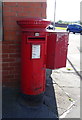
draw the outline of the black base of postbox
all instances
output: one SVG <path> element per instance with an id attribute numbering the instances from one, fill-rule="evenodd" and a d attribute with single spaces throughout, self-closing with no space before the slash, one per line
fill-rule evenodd
<path id="1" fill-rule="evenodd" d="M 24 105 L 35 106 L 39 105 L 43 103 L 43 100 L 44 92 L 38 95 L 28 95 L 20 93 L 20 98 L 19 96 L 20 102 L 23 106 Z"/>

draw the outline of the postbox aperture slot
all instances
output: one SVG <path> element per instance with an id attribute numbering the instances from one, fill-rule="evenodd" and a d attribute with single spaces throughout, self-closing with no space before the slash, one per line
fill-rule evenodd
<path id="1" fill-rule="evenodd" d="M 27 37 L 27 42 L 34 42 L 32 41 L 37 42 L 39 42 L 37 41 L 42 42 L 46 40 L 46 38 L 44 37 Z"/>
<path id="2" fill-rule="evenodd" d="M 38 37 L 40 38 L 36 37 L 32 37 L 27 39 L 30 40 L 28 39 L 32 40 L 31 39 L 37 40 L 35 39 L 40 40 L 38 39 L 42 40 L 45 40 L 45 37 Z"/>

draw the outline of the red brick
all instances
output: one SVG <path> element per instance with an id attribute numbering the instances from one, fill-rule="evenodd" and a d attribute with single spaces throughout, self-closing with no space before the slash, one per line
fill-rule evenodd
<path id="1" fill-rule="evenodd" d="M 16 36 L 16 31 L 4 31 L 4 36 Z"/>
<path id="2" fill-rule="evenodd" d="M 14 71 L 14 67 L 11 67 L 3 65 L 2 68 L 2 70 L 8 70 L 6 71 L 11 70 L 13 69 Z M 6 74 L 5 73 L 5 75 L 6 75 Z"/>
<path id="3" fill-rule="evenodd" d="M 20 72 L 20 65 L 16 66 L 7 66 L 3 65 L 2 67 L 4 67 L 1 69 L 11 71 L 16 71 L 18 72 L 14 74 L 19 74 Z"/>
<path id="4" fill-rule="evenodd" d="M 23 8 L 23 11 L 25 13 L 31 12 L 34 13 L 34 12 L 36 13 L 37 12 L 38 13 L 38 12 L 41 12 L 42 9 L 41 7 L 32 7 L 31 5 L 30 7 L 25 7 Z M 39 10 L 39 11 L 38 10 Z M 38 11 L 38 12 L 37 11 Z"/>
<path id="5" fill-rule="evenodd" d="M 9 39 L 12 40 L 21 40 L 21 36 L 19 35 L 15 36 L 10 36 Z"/>
<path id="6" fill-rule="evenodd" d="M 6 16 L 17 16 L 17 13 L 14 11 L 3 11 L 3 17 Z"/>
<path id="7" fill-rule="evenodd" d="M 5 25 L 5 30 L 8 31 L 12 31 L 10 30 L 17 31 L 15 30 L 20 31 L 20 27 L 18 26 L 11 26 Z"/>
<path id="8" fill-rule="evenodd" d="M 3 62 L 16 62 L 16 59 L 14 58 L 7 58 L 3 59 Z"/>
<path id="9" fill-rule="evenodd" d="M 2 54 L 2 58 L 8 58 L 8 54 Z"/>
<path id="10" fill-rule="evenodd" d="M 35 12 L 39 11 L 37 12 L 40 13 L 42 12 L 44 8 L 36 8 L 35 11 Z"/>
<path id="11" fill-rule="evenodd" d="M 9 40 L 9 36 L 4 36 L 4 40 Z"/>
<path id="12" fill-rule="evenodd" d="M 8 48 L 12 45 L 9 45 L 3 44 L 3 48 L 6 49 L 10 49 Z"/>
<path id="13" fill-rule="evenodd" d="M 2 50 L 0 48 L 0 54 L 2 54 Z"/>
<path id="14" fill-rule="evenodd" d="M 2 41 L 0 41 L 0 46 L 2 43 Z"/>
<path id="15" fill-rule="evenodd" d="M 12 63 L 8 63 L 8 66 L 20 66 L 20 62 L 14 62 Z M 15 71 L 15 73 L 16 73 L 16 72 Z"/>
<path id="16" fill-rule="evenodd" d="M 22 3 L 21 3 L 20 2 L 18 6 L 20 6 L 20 3 L 21 5 L 23 7 L 30 7 L 28 8 L 33 7 L 34 8 L 41 7 L 41 3 L 43 2 L 28 2 L 27 4 L 23 3 L 26 5 L 22 5 Z"/>
<path id="17" fill-rule="evenodd" d="M 13 21 L 5 21 L 3 22 L 4 24 L 4 29 L 7 25 L 7 27 L 12 26 L 13 27 L 14 26 L 18 27 L 17 22 L 15 21 L 11 22 Z"/>
<path id="18" fill-rule="evenodd" d="M 16 65 L 18 66 L 14 66 L 14 70 L 16 70 L 20 71 L 20 65 Z M 20 62 L 20 61 L 19 60 L 19 62 Z"/>
<path id="19" fill-rule="evenodd" d="M 17 6 L 17 2 L 3 2 L 3 6 Z"/>
<path id="20" fill-rule="evenodd" d="M 6 21 L 11 22 L 15 22 L 18 18 L 15 16 L 4 16 L 3 21 L 3 22 Z"/>
<path id="21" fill-rule="evenodd" d="M 7 50 L 3 49 L 3 53 L 19 53 L 21 51 L 17 49 L 11 50 Z"/>
<path id="22" fill-rule="evenodd" d="M 46 18 L 46 11 L 45 8 L 43 12 L 41 12 L 41 16 L 42 18 Z"/>
<path id="23" fill-rule="evenodd" d="M 32 6 L 30 6 L 29 11 L 31 12 L 35 12 L 37 8 L 36 8 Z M 37 10 L 37 12 L 38 12 L 38 11 Z"/>
<path id="24" fill-rule="evenodd" d="M 16 6 L 18 7 L 13 7 L 9 8 L 12 10 L 10 11 L 20 12 L 21 11 L 22 13 L 23 8 L 21 7 Z"/>
<path id="25" fill-rule="evenodd" d="M 9 71 L 7 70 L 3 70 L 2 73 L 4 75 L 9 75 Z"/>
<path id="26" fill-rule="evenodd" d="M 2 70 L 0 70 L 0 75 L 2 75 Z"/>
<path id="27" fill-rule="evenodd" d="M 23 6 L 21 7 L 25 6 L 28 6 L 28 3 L 30 2 L 19 2 L 18 1 L 17 6 Z"/>
<path id="28" fill-rule="evenodd" d="M 16 75 L 4 75 L 6 74 L 2 75 L 3 79 L 8 78 L 16 78 L 14 76 Z"/>
<path id="29" fill-rule="evenodd" d="M 3 11 L 10 11 L 10 7 L 9 6 L 5 6 L 4 8 L 3 6 Z"/>
<path id="30" fill-rule="evenodd" d="M 20 53 L 20 45 L 14 45 L 16 44 L 12 45 L 11 44 L 9 45 L 4 44 L 3 48 L 5 49 L 2 49 L 3 53 L 8 53 L 6 52 L 10 53 L 13 53 L 14 50 L 16 54 L 16 51 L 19 51 Z M 12 52 L 10 52 L 10 51 L 11 51 Z"/>
<path id="31" fill-rule="evenodd" d="M 6 67 L 4 66 L 8 67 L 9 63 L 8 62 L 6 63 L 2 63 L 2 67 Z"/>
<path id="32" fill-rule="evenodd" d="M 25 17 L 29 16 L 28 17 L 30 16 L 31 18 L 30 13 L 29 11 L 26 12 L 19 12 L 18 11 L 17 16 L 22 17 L 20 16 Z"/>
<path id="33" fill-rule="evenodd" d="M 16 57 L 20 57 L 20 54 L 9 54 L 9 57 L 12 58 Z"/>
<path id="34" fill-rule="evenodd" d="M 17 79 L 13 79 L 13 82 L 10 77 L 10 80 L 8 77 L 6 80 L 6 77 L 4 82 L 3 80 L 3 86 L 14 87 L 16 88 L 16 86 L 20 86 L 19 85 L 19 81 L 18 83 Z M 8 82 L 8 80 L 9 80 L 9 81 Z M 17 87 L 17 88 L 18 88 L 19 87 Z"/>
<path id="35" fill-rule="evenodd" d="M 17 75 L 16 73 L 14 76 L 14 78 L 20 78 L 20 74 Z"/>
<path id="36" fill-rule="evenodd" d="M 30 7 L 23 7 L 23 13 L 25 13 L 31 11 Z"/>
<path id="37" fill-rule="evenodd" d="M 21 32 L 16 30 L 10 30 L 12 31 L 6 30 L 8 31 L 4 31 L 4 34 L 9 36 L 10 37 L 16 36 L 17 37 L 21 35 Z"/>
<path id="38" fill-rule="evenodd" d="M 10 69 L 9 74 L 19 74 L 21 72 L 18 70 L 11 70 Z"/>
<path id="39" fill-rule="evenodd" d="M 35 17 L 41 17 L 41 13 L 38 12 L 36 15 L 36 12 L 30 12 L 30 16 Z"/>
<path id="40" fill-rule="evenodd" d="M 4 38 L 4 40 L 8 40 L 11 41 L 9 40 L 19 41 L 20 40 L 21 42 L 21 36 L 19 35 L 11 35 L 13 36 L 9 35 L 5 35 Z"/>
<path id="41" fill-rule="evenodd" d="M 47 5 L 47 3 L 46 2 L 42 2 L 41 4 L 41 8 L 42 7 L 46 9 Z"/>
<path id="42" fill-rule="evenodd" d="M 0 73 L 2 70 L 2 63 L 0 63 Z"/>
<path id="43" fill-rule="evenodd" d="M 4 46 L 6 43 L 6 47 L 8 44 L 14 44 L 12 45 L 16 44 L 14 45 L 20 45 L 21 41 L 20 40 L 18 41 L 14 40 L 14 41 L 9 40 L 11 41 L 7 40 L 9 41 L 4 41 L 3 44 Z"/>
<path id="44" fill-rule="evenodd" d="M 0 57 L 1 59 L 2 55 L 0 52 Z"/>
<path id="45" fill-rule="evenodd" d="M 41 8 L 41 6 L 42 2 L 30 2 L 27 4 L 31 4 L 29 6 L 33 7 L 32 6 L 35 8 Z"/>
<path id="46" fill-rule="evenodd" d="M 0 63 L 2 63 L 2 58 L 0 58 Z"/>

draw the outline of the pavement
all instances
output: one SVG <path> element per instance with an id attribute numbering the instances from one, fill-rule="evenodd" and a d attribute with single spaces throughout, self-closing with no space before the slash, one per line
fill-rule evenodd
<path id="1" fill-rule="evenodd" d="M 80 60 L 80 53 L 82 52 L 80 48 L 80 35 L 78 34 L 69 34 L 69 41 L 68 54 L 67 58 L 68 58 L 66 67 L 54 70 L 47 69 L 46 75 L 47 77 L 46 82 L 47 80 L 46 89 L 46 90 L 44 94 L 43 100 L 40 104 L 34 105 L 29 106 L 26 101 L 22 101 L 24 100 L 20 97 L 20 93 L 18 89 L 8 88 L 3 88 L 2 93 L 3 100 L 2 105 L 2 117 L 5 118 L 54 118 L 55 120 L 61 118 L 80 118 L 80 79 L 81 75 Z"/>
<path id="2" fill-rule="evenodd" d="M 55 82 L 55 84 L 53 84 L 55 90 L 56 98 L 57 105 L 59 118 L 80 118 L 80 80 L 82 80 L 82 75 L 81 77 L 82 69 L 80 66 L 82 63 L 80 61 L 80 54 L 82 54 L 82 48 L 80 48 L 80 35 L 78 34 L 74 34 L 70 33 L 69 36 L 69 43 L 68 50 L 67 63 L 65 68 L 61 68 L 59 69 L 53 70 L 52 75 L 51 74 L 53 82 Z"/>

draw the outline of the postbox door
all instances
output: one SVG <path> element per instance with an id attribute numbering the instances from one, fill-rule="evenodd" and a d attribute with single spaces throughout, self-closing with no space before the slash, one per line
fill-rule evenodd
<path id="1" fill-rule="evenodd" d="M 68 44 L 68 34 L 66 33 L 57 33 L 56 36 L 56 42 L 55 55 L 55 66 L 53 67 L 57 68 L 66 67 L 67 54 Z"/>
<path id="2" fill-rule="evenodd" d="M 58 32 L 59 33 L 55 32 L 57 33 L 49 33 L 48 37 L 47 52 L 47 68 L 51 69 L 55 69 L 65 67 L 66 65 L 67 56 L 68 42 L 68 33 Z"/>
<path id="3" fill-rule="evenodd" d="M 45 91 L 45 73 L 46 75 L 45 71 L 46 73 L 45 69 L 46 65 L 45 63 L 46 49 L 46 43 L 45 45 L 46 37 L 44 36 L 45 37 L 41 36 L 30 36 L 24 35 L 23 38 L 22 43 L 22 47 L 20 48 L 22 48 L 21 52 L 22 56 L 21 55 L 21 60 L 22 66 L 21 64 L 22 69 L 20 70 L 22 71 L 21 78 L 22 76 L 21 83 L 21 89 L 24 94 L 35 95 L 40 94 Z"/>

